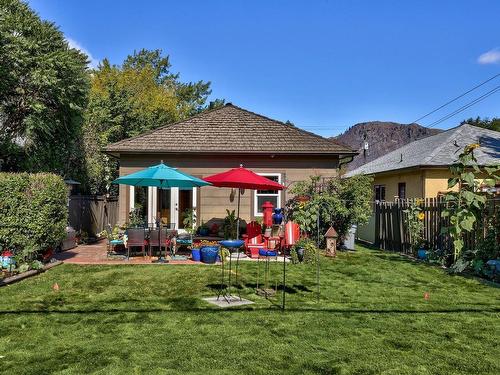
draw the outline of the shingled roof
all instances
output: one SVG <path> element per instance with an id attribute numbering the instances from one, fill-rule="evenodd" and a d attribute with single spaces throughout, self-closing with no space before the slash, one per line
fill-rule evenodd
<path id="1" fill-rule="evenodd" d="M 120 141 L 107 146 L 104 151 L 110 154 L 131 153 L 207 153 L 228 153 L 319 154 L 357 154 L 352 149 L 340 143 L 303 130 L 296 127 L 249 111 L 230 104 L 215 109 L 206 111 L 182 121 L 164 126 L 137 136 Z"/>
<path id="2" fill-rule="evenodd" d="M 452 165 L 457 161 L 459 154 L 463 151 L 465 146 L 475 143 L 479 143 L 481 147 L 473 151 L 480 165 L 494 165 L 500 163 L 500 132 L 481 128 L 467 124 L 464 124 L 433 136 L 430 136 L 410 143 L 347 173 L 346 176 L 352 176 L 358 174 L 372 174 L 416 167 L 440 167 Z"/>

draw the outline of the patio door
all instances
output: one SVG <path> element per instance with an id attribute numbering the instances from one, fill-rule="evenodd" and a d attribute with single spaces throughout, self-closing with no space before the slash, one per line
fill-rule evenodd
<path id="1" fill-rule="evenodd" d="M 161 189 L 150 187 L 148 192 L 147 217 L 150 224 L 155 224 L 161 214 L 163 225 L 168 225 L 173 229 L 183 230 L 184 228 L 183 222 L 184 216 L 183 214 L 187 209 L 196 208 L 196 188 L 191 189 L 181 190 L 179 188 Z"/>

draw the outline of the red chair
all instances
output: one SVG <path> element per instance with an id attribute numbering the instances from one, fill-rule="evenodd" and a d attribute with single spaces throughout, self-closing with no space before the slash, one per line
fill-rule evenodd
<path id="1" fill-rule="evenodd" d="M 242 237 L 245 242 L 245 249 L 247 253 L 252 258 L 258 258 L 259 254 L 259 249 L 263 249 L 266 247 L 266 243 L 262 234 L 262 228 L 260 224 L 254 221 L 252 221 L 247 225 L 246 230 L 246 234 L 242 235 Z"/>
<path id="2" fill-rule="evenodd" d="M 284 242 L 283 247 L 283 248 L 289 251 L 294 244 L 300 239 L 300 226 L 296 223 L 292 221 L 290 221 L 285 224 Z"/>

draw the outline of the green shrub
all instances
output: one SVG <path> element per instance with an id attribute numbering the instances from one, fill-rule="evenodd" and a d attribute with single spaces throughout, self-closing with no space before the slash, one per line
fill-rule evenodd
<path id="1" fill-rule="evenodd" d="M 67 188 L 62 178 L 54 174 L 0 173 L 0 249 L 9 249 L 14 251 L 17 259 L 21 262 L 35 259 L 38 253 L 47 249 L 57 247 L 66 235 L 65 229 L 67 224 Z"/>
<path id="2" fill-rule="evenodd" d="M 299 258 L 297 253 L 297 249 L 302 248 L 304 249 L 304 257 L 302 263 L 309 264 L 316 264 L 317 260 L 317 252 L 318 250 L 315 242 L 307 237 L 296 242 L 293 246 L 290 253 L 292 264 L 299 264 Z"/>

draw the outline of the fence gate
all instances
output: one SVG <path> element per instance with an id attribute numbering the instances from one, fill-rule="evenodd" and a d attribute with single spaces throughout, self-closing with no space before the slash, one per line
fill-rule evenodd
<path id="1" fill-rule="evenodd" d="M 74 195 L 69 197 L 69 225 L 78 231 L 83 231 L 87 232 L 89 236 L 94 236 L 105 229 L 107 225 L 114 226 L 118 220 L 118 198 L 116 197 L 107 198 L 104 196 L 86 196 Z"/>

